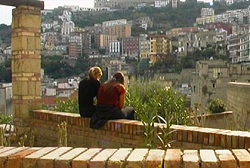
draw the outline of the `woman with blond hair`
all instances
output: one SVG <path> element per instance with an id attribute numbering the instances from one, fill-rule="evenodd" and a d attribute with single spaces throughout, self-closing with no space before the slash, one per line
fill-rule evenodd
<path id="1" fill-rule="evenodd" d="M 107 120 L 118 119 L 134 119 L 134 109 L 131 107 L 124 107 L 125 97 L 126 90 L 124 84 L 124 74 L 118 71 L 114 74 L 112 78 L 101 85 L 98 92 L 97 97 L 97 103 L 96 110 L 95 114 L 91 117 L 90 126 L 92 128 L 99 128 L 103 126 L 106 122 Z"/>
<path id="2" fill-rule="evenodd" d="M 99 79 L 100 79 L 102 75 L 102 71 L 100 67 L 96 66 L 92 67 L 91 67 L 88 72 L 88 77 L 87 77 L 80 81 L 78 91 L 78 98 L 79 112 L 81 117 L 87 117 L 89 118 L 94 114 L 95 110 L 96 107 L 94 103 L 94 99 L 97 95 L 99 87 L 100 87 L 100 83 Z"/>

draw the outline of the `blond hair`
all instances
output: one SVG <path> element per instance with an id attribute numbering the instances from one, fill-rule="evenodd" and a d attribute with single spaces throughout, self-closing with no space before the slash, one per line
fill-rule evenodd
<path id="1" fill-rule="evenodd" d="M 96 66 L 92 67 L 91 67 L 88 72 L 89 77 L 96 79 L 99 79 L 102 75 L 102 71 L 100 67 Z"/>

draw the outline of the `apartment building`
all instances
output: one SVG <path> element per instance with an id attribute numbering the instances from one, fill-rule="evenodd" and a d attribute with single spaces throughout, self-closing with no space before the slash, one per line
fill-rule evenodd
<path id="1" fill-rule="evenodd" d="M 200 25 L 204 25 L 208 23 L 214 23 L 215 21 L 214 9 L 212 8 L 202 8 L 201 11 L 201 17 L 197 18 L 196 19 L 196 23 Z"/>
<path id="2" fill-rule="evenodd" d="M 84 32 L 78 31 L 73 31 L 75 32 L 71 32 L 69 38 L 69 58 L 71 59 L 75 59 L 79 56 L 82 55 L 83 49 L 82 51 L 83 47 L 82 34 Z"/>
<path id="3" fill-rule="evenodd" d="M 143 59 L 147 59 L 150 58 L 150 41 L 147 37 L 147 35 L 142 35 L 138 38 L 140 38 L 139 41 L 139 57 Z"/>
<path id="4" fill-rule="evenodd" d="M 127 56 L 135 58 L 137 58 L 139 53 L 139 37 L 134 37 L 130 36 L 132 37 L 126 37 L 122 38 L 121 42 L 122 46 L 122 53 L 121 51 L 122 56 Z"/>
<path id="5" fill-rule="evenodd" d="M 74 31 L 75 26 L 74 22 L 70 21 L 67 21 L 62 23 L 61 32 L 62 35 L 69 35 L 70 33 L 70 32 Z"/>
<path id="6" fill-rule="evenodd" d="M 140 17 L 136 19 L 135 19 L 131 21 L 130 21 L 132 25 L 133 26 L 140 27 L 146 30 L 149 28 L 151 28 L 153 26 L 153 22 L 150 17 Z"/>
<path id="7" fill-rule="evenodd" d="M 104 30 L 105 34 L 108 34 L 112 36 L 117 36 L 119 38 L 126 37 L 130 37 L 131 35 L 131 26 L 132 28 L 131 24 L 124 24 L 122 25 L 106 26 L 104 26 Z"/>
<path id="8" fill-rule="evenodd" d="M 123 25 L 127 24 L 127 20 L 125 19 L 117 19 L 119 20 L 114 20 L 106 21 L 102 22 L 102 26 L 107 27 L 108 26 Z"/>
<path id="9" fill-rule="evenodd" d="M 166 32 L 166 35 L 169 36 L 178 36 L 179 34 L 192 33 L 199 32 L 199 28 L 197 27 L 184 27 L 182 28 L 174 28 Z"/>
<path id="10" fill-rule="evenodd" d="M 193 45 L 195 48 L 199 48 L 199 49 L 203 48 L 207 48 L 210 45 L 214 44 L 214 39 L 217 33 L 215 30 L 211 30 L 213 31 L 201 31 L 195 34 L 194 37 L 194 41 Z"/>
<path id="11" fill-rule="evenodd" d="M 110 42 L 114 40 L 117 40 L 117 36 L 110 35 L 108 34 L 100 34 L 95 37 L 97 37 L 96 39 L 97 47 L 101 48 L 105 48 L 104 49 L 108 47 Z"/>
<path id="12" fill-rule="evenodd" d="M 118 19 L 120 20 L 116 20 L 106 21 L 102 23 L 103 32 L 104 34 L 108 34 L 112 36 L 117 36 L 119 38 L 126 37 L 130 37 L 131 35 L 131 29 L 132 25 L 128 23 L 126 19 Z"/>
<path id="13" fill-rule="evenodd" d="M 232 63 L 240 63 L 249 64 L 250 62 L 250 39 L 249 25 L 238 25 L 240 26 L 235 26 L 233 29 L 234 35 L 230 35 L 228 38 L 228 43 L 227 48 L 229 52 L 230 56 L 231 60 L 232 58 Z"/>
<path id="14" fill-rule="evenodd" d="M 167 56 L 168 53 L 171 52 L 171 40 L 165 35 L 149 35 L 150 43 L 150 59 L 153 64 L 163 57 Z"/>
<path id="15" fill-rule="evenodd" d="M 91 51 L 92 46 L 92 33 L 91 35 L 90 31 L 86 30 L 84 30 L 82 34 L 82 43 L 83 45 L 82 46 L 85 53 L 86 50 L 87 54 L 90 49 Z"/>
<path id="16" fill-rule="evenodd" d="M 117 40 L 112 40 L 111 42 L 110 40 L 109 47 L 109 56 L 114 57 L 120 57 L 121 55 L 121 42 Z"/>
<path id="17" fill-rule="evenodd" d="M 217 31 L 213 30 L 211 31 L 202 31 L 195 33 L 184 33 L 179 35 L 178 38 L 178 51 L 177 53 L 178 57 L 182 57 L 187 55 L 187 52 L 192 52 L 196 49 L 198 49 L 207 48 L 210 44 L 210 46 L 214 44 L 216 42 L 215 39 L 217 35 Z"/>
<path id="18" fill-rule="evenodd" d="M 213 99 L 217 98 L 223 100 L 226 104 L 227 97 L 226 93 L 227 89 L 227 82 L 250 82 L 250 65 L 236 64 L 228 63 L 227 61 L 219 60 L 201 60 L 196 62 L 196 68 L 193 74 L 191 84 L 192 89 L 191 98 L 191 107 L 194 109 L 195 104 L 199 104 L 199 113 L 206 113 L 209 102 Z"/>
<path id="19" fill-rule="evenodd" d="M 170 2 L 170 0 L 156 0 L 155 3 L 155 7 L 158 8 L 167 6 Z"/>
<path id="20" fill-rule="evenodd" d="M 226 23 L 243 24 L 250 23 L 249 20 L 250 20 L 249 13 L 250 8 L 249 7 L 245 9 L 229 10 L 223 13 L 216 15 L 214 13 L 214 9 L 212 8 L 202 8 L 201 11 L 201 17 L 196 18 L 196 23 L 199 25 L 204 25 L 210 23 Z"/>
<path id="21" fill-rule="evenodd" d="M 247 34 L 233 36 L 232 35 L 228 41 L 228 50 L 229 52 L 231 60 L 232 58 L 232 63 L 245 63 L 249 64 L 250 62 L 249 42 L 249 33 Z"/>

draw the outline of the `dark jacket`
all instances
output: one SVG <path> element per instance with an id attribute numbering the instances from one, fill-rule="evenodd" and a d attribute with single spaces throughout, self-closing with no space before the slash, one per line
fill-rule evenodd
<path id="1" fill-rule="evenodd" d="M 79 82 L 78 98 L 79 112 L 82 118 L 83 117 L 91 117 L 95 111 L 95 106 L 93 101 L 94 97 L 96 97 L 98 92 L 99 86 L 100 88 L 100 83 L 98 80 L 91 78 L 86 78 Z"/>

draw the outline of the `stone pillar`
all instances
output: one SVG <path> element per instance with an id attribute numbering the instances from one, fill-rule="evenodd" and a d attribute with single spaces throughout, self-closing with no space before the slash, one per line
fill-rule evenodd
<path id="1" fill-rule="evenodd" d="M 29 125 L 29 111 L 36 109 L 41 109 L 41 50 L 41 43 L 40 39 L 41 29 L 41 8 L 23 5 L 21 5 L 12 10 L 12 16 L 13 14 L 12 23 L 12 30 L 11 37 L 12 55 L 11 59 L 12 75 L 13 99 L 12 98 L 13 104 L 14 126 L 18 129 L 18 133 L 22 133 Z"/>

